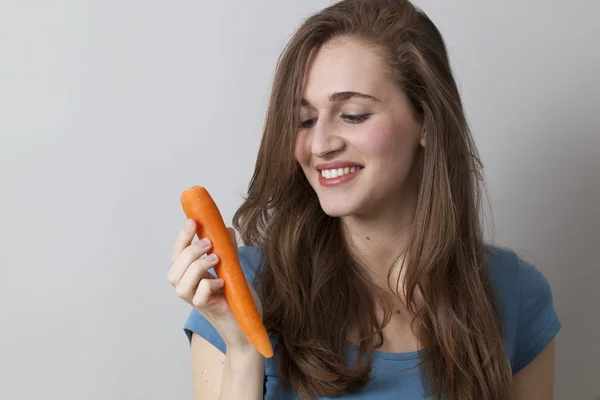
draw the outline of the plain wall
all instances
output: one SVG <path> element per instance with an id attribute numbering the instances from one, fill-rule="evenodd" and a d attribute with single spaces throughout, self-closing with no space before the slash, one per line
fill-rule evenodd
<path id="1" fill-rule="evenodd" d="M 182 330 L 189 308 L 166 281 L 173 241 L 184 220 L 179 201 L 181 190 L 198 183 L 209 188 L 228 223 L 240 203 L 254 167 L 275 63 L 285 42 L 304 18 L 330 3 L 322 0 L 184 1 L 0 1 L 0 216 L 1 264 L 0 399 L 191 399 L 190 347 Z M 444 34 L 475 140 L 483 160 L 498 243 L 513 248 L 543 271 L 553 287 L 556 307 L 564 325 L 557 342 L 556 399 L 591 400 L 600 395 L 600 271 L 597 258 L 600 239 L 600 7 L 599 1 L 534 1 L 417 0 Z"/>

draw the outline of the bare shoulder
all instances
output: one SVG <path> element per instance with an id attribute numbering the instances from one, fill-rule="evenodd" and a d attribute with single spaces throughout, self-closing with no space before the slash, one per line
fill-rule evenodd
<path id="1" fill-rule="evenodd" d="M 191 352 L 192 374 L 194 399 L 218 400 L 219 396 L 222 377 L 225 359 L 225 354 L 205 339 L 197 334 L 193 332 L 191 343 Z"/>
<path id="2" fill-rule="evenodd" d="M 548 345 L 533 361 L 526 366 L 513 377 L 513 395 L 515 400 L 552 400 L 554 392 L 555 358 L 555 338 Z"/>

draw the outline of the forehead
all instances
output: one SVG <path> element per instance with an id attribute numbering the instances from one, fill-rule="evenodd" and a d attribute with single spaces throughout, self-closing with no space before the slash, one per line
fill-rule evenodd
<path id="1" fill-rule="evenodd" d="M 309 57 L 303 83 L 303 97 L 311 101 L 322 101 L 332 92 L 350 90 L 371 94 L 381 93 L 392 83 L 386 71 L 386 65 L 380 54 L 370 45 L 355 39 L 343 38 L 328 43 L 318 48 L 313 49 Z"/>

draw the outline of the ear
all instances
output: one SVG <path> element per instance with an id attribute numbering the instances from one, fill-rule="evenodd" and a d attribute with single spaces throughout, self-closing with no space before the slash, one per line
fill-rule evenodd
<path id="1" fill-rule="evenodd" d="M 421 133 L 420 144 L 422 147 L 426 147 L 426 131 L 424 127 L 423 128 Z"/>

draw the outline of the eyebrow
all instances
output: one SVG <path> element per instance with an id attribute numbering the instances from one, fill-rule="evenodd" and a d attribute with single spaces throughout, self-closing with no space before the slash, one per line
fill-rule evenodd
<path id="1" fill-rule="evenodd" d="M 361 98 L 371 100 L 377 102 L 382 102 L 379 99 L 371 95 L 366 94 L 354 91 L 344 91 L 340 92 L 335 92 L 329 95 L 329 102 L 340 103 L 346 101 L 353 98 Z M 309 106 L 310 103 L 304 98 L 302 98 L 301 103 L 302 106 Z"/>

